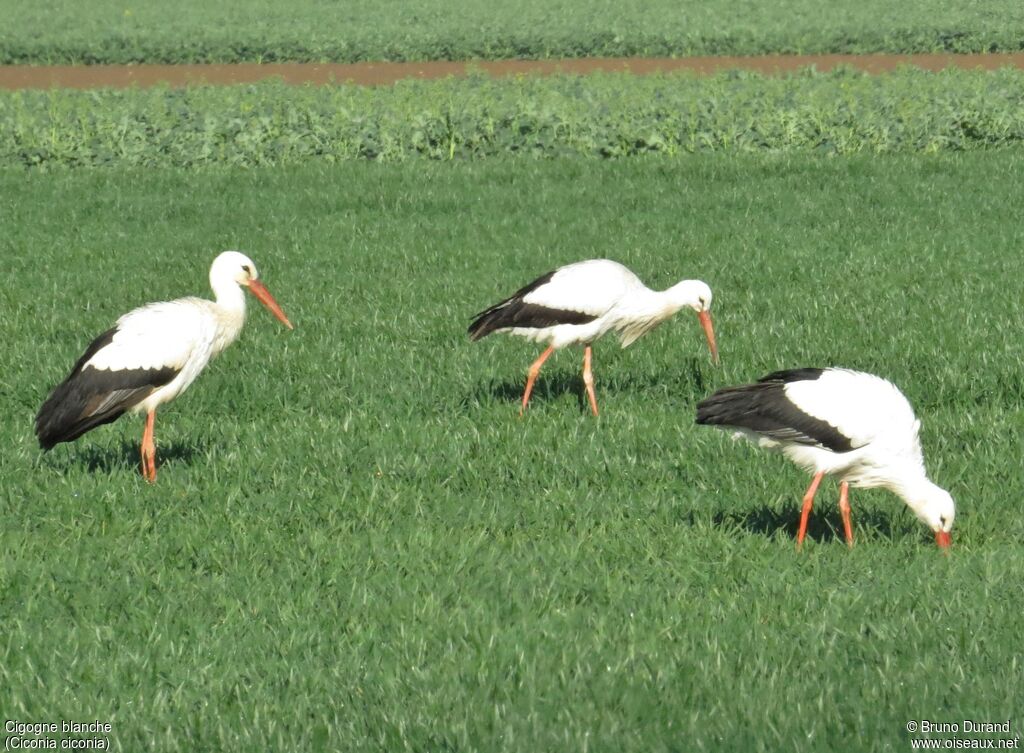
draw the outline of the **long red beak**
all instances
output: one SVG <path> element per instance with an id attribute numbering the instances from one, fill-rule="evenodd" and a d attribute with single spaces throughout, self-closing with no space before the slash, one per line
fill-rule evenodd
<path id="1" fill-rule="evenodd" d="M 706 336 L 711 353 L 713 363 L 719 364 L 719 357 L 710 313 L 707 311 L 699 311 L 698 318 Z"/>
<path id="2" fill-rule="evenodd" d="M 949 532 L 941 531 L 936 531 L 935 536 L 936 544 L 943 549 L 948 549 L 951 545 L 951 535 Z"/>
<path id="3" fill-rule="evenodd" d="M 271 311 L 271 313 L 290 329 L 294 328 L 281 308 L 265 286 L 258 280 L 254 279 L 249 282 L 248 288 L 259 301 Z"/>

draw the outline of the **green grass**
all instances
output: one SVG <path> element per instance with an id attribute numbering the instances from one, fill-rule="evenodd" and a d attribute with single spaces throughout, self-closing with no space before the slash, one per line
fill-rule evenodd
<path id="1" fill-rule="evenodd" d="M 0 0 L 0 15 L 6 20 L 0 32 L 0 63 L 78 63 L 404 60 L 580 57 L 590 55 L 623 56 L 847 52 L 980 52 L 1021 49 L 1024 44 L 1024 6 L 1011 0 L 988 0 L 977 3 L 917 0 L 897 4 L 880 0 L 823 4 L 808 0 L 779 2 L 678 2 L 655 0 L 639 3 L 619 3 L 608 0 L 523 0 L 503 5 L 481 0 L 463 0 L 455 6 L 442 0 L 400 1 L 358 0 L 339 4 L 322 0 L 297 0 L 284 4 L 268 0 L 216 3 L 189 0 L 172 4 L 148 0 L 92 0 L 88 3 L 54 0 L 27 3 L 16 0 Z"/>
<path id="2" fill-rule="evenodd" d="M 514 154 L 545 158 L 569 156 L 612 158 L 651 154 L 673 157 L 692 153 L 813 151 L 822 154 L 914 152 L 981 149 L 1020 144 L 1024 139 L 1024 71 L 948 71 L 936 74 L 906 69 L 882 77 L 844 71 L 778 77 L 731 73 L 705 78 L 677 75 L 642 77 L 622 75 L 512 79 L 477 78 L 401 83 L 393 87 L 291 87 L 277 83 L 250 86 L 98 91 L 24 91 L 0 93 L 0 166 L 53 167 L 280 165 L 314 162 L 480 159 Z"/>
<path id="3" fill-rule="evenodd" d="M 1019 734 L 1022 553 L 1021 490 L 1024 157 L 1008 152 L 909 157 L 704 157 L 683 161 L 572 161 L 320 166 L 285 170 L 0 172 L 4 211 L 0 391 L 7 420 L 0 424 L 0 708 L 9 720 L 109 720 L 119 750 L 457 750 L 462 751 L 907 750 L 907 720 L 1012 720 Z M 695 402 L 710 391 L 781 367 L 834 363 L 881 373 L 899 383 L 920 413 L 928 469 L 959 501 L 952 554 L 946 559 L 902 503 L 881 490 L 853 493 L 856 548 L 842 544 L 834 483 L 824 486 L 803 554 L 792 541 L 806 477 L 783 461 L 692 423 Z M 228 246 L 247 249 L 297 329 L 290 333 L 256 306 L 241 340 L 157 417 L 159 483 L 147 486 L 135 470 L 141 421 L 123 420 L 43 456 L 33 442 L 32 414 L 90 339 L 126 310 L 147 300 L 204 292 L 209 261 Z M 696 276 L 712 285 L 723 366 L 711 368 L 697 322 L 685 312 L 624 352 L 609 340 L 594 349 L 600 419 L 590 417 L 581 401 L 578 351 L 559 352 L 544 368 L 528 417 L 517 419 L 517 400 L 536 345 L 498 336 L 471 345 L 463 332 L 472 314 L 556 264 L 605 255 L 626 262 L 655 288 Z"/>

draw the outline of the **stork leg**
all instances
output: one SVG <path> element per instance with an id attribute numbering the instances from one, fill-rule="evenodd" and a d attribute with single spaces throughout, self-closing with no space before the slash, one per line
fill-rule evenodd
<path id="1" fill-rule="evenodd" d="M 141 447 L 141 472 L 148 482 L 154 483 L 156 479 L 156 467 L 155 458 L 156 452 L 154 438 L 155 411 L 151 410 L 147 414 L 146 422 Z"/>
<path id="2" fill-rule="evenodd" d="M 797 537 L 797 549 L 800 549 L 806 534 L 806 530 L 810 513 L 812 509 L 815 494 L 824 474 L 823 472 L 819 472 L 814 477 L 803 499 L 803 504 L 800 525 Z"/>
<path id="3" fill-rule="evenodd" d="M 839 508 L 842 516 L 846 543 L 851 547 L 853 546 L 853 537 L 851 517 L 851 510 L 848 499 L 848 482 L 843 481 L 840 485 L 840 493 Z"/>
<path id="4" fill-rule="evenodd" d="M 528 377 L 525 390 L 522 401 L 520 416 L 522 416 L 526 408 L 536 379 L 539 373 L 541 366 L 554 351 L 554 346 L 551 344 L 529 368 L 528 373 Z"/>
<path id="5" fill-rule="evenodd" d="M 599 415 L 596 401 L 596 397 L 594 389 L 594 380 L 591 367 L 592 355 L 592 346 L 585 346 L 583 373 L 583 378 L 592 411 L 595 417 Z"/>

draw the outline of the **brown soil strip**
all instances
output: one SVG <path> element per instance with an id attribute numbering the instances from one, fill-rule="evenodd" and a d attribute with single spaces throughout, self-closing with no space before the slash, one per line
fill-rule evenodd
<path id="1" fill-rule="evenodd" d="M 682 71 L 705 75 L 724 70 L 740 69 L 770 74 L 783 74 L 812 66 L 823 71 L 843 65 L 874 74 L 909 65 L 933 71 L 951 67 L 992 70 L 1005 67 L 1024 68 L 1024 53 L 1009 54 L 815 55 L 738 57 L 649 58 L 592 58 L 549 61 L 507 61 L 323 64 L 285 63 L 281 64 L 137 65 L 53 66 L 0 66 L 0 89 L 87 88 L 168 85 L 176 87 L 201 84 L 241 84 L 276 78 L 290 84 L 310 84 L 351 83 L 361 85 L 387 85 L 402 79 L 434 79 L 480 72 L 495 76 L 570 74 L 586 74 L 596 72 L 627 72 L 638 74 Z"/>

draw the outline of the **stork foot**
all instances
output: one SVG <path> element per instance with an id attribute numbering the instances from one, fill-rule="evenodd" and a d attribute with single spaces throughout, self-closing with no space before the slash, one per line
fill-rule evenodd
<path id="1" fill-rule="evenodd" d="M 156 471 L 155 456 L 143 452 L 141 473 L 149 483 L 155 483 L 156 479 Z"/>
<path id="2" fill-rule="evenodd" d="M 814 476 L 814 477 L 803 499 L 803 504 L 800 525 L 797 536 L 797 551 L 801 550 L 803 541 L 805 537 L 809 516 L 813 506 L 814 497 L 818 487 L 824 475 L 822 471 Z"/>
<path id="3" fill-rule="evenodd" d="M 549 346 L 536 360 L 529 368 L 527 381 L 523 397 L 519 415 L 522 417 L 528 405 L 535 381 L 543 364 L 554 351 L 554 346 Z"/>
<path id="4" fill-rule="evenodd" d="M 842 516 L 845 539 L 847 544 L 851 549 L 853 546 L 853 537 L 851 515 L 851 509 L 848 499 L 848 483 L 844 481 L 840 486 L 840 493 L 839 508 Z"/>
<path id="5" fill-rule="evenodd" d="M 599 415 L 594 388 L 594 380 L 591 367 L 592 355 L 592 349 L 589 345 L 585 347 L 583 374 L 583 379 L 586 389 L 591 409 L 594 416 Z"/>
<path id="6" fill-rule="evenodd" d="M 141 472 L 145 479 L 150 483 L 155 483 L 156 479 L 156 452 L 154 438 L 155 411 L 150 411 L 147 415 L 145 428 L 141 446 Z"/>

